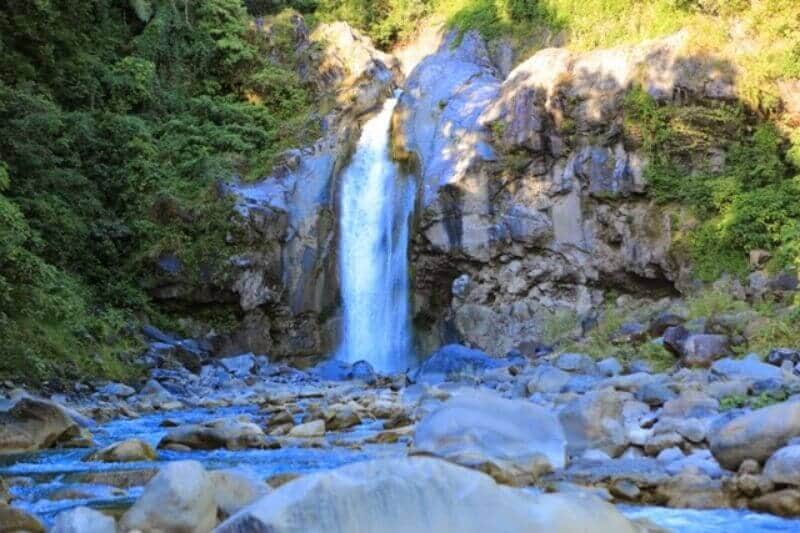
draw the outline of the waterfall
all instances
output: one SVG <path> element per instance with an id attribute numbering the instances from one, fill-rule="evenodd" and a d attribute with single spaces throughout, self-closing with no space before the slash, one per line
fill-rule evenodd
<path id="1" fill-rule="evenodd" d="M 415 182 L 404 177 L 390 155 L 390 122 L 397 99 L 393 98 L 386 101 L 381 111 L 365 123 L 352 161 L 342 174 L 339 223 L 340 237 L 339 255 L 343 304 L 343 322 L 342 342 L 337 357 L 349 363 L 366 360 L 378 371 L 389 372 L 407 369 L 412 351 L 409 318 L 408 271 L 408 225 L 415 198 Z"/>

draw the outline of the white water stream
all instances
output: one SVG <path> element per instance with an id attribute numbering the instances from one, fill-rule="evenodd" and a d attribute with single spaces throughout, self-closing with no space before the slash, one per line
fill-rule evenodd
<path id="1" fill-rule="evenodd" d="M 415 195 L 415 183 L 404 176 L 390 154 L 390 122 L 397 100 L 393 98 L 386 101 L 381 111 L 365 124 L 352 161 L 342 174 L 339 223 L 340 237 L 339 255 L 344 319 L 342 342 L 337 357 L 349 363 L 366 360 L 379 372 L 406 370 L 410 362 L 412 347 L 409 320 L 408 267 L 408 226 Z"/>

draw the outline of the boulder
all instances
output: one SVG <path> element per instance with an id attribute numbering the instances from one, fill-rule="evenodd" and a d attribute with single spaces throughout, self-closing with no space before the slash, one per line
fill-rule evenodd
<path id="1" fill-rule="evenodd" d="M 289 432 L 288 436 L 294 438 L 312 438 L 324 436 L 326 429 L 325 420 L 314 420 L 309 422 L 298 425 L 292 428 Z"/>
<path id="2" fill-rule="evenodd" d="M 597 362 L 596 366 L 598 371 L 602 376 L 609 377 L 613 377 L 621 374 L 624 371 L 621 364 L 616 358 L 610 357 Z"/>
<path id="3" fill-rule="evenodd" d="M 785 361 L 789 361 L 793 366 L 800 363 L 800 351 L 787 348 L 778 348 L 770 351 L 766 359 L 767 363 L 778 367 L 782 366 Z"/>
<path id="4" fill-rule="evenodd" d="M 527 383 L 527 392 L 531 394 L 536 392 L 551 393 L 559 393 L 565 385 L 570 381 L 571 377 L 567 372 L 548 365 L 541 365 L 534 368 L 531 379 Z"/>
<path id="5" fill-rule="evenodd" d="M 213 487 L 214 500 L 220 515 L 227 517 L 235 513 L 261 497 L 271 492 L 271 488 L 253 471 L 237 468 L 209 472 L 208 476 Z"/>
<path id="6" fill-rule="evenodd" d="M 127 385 L 120 383 L 109 383 L 97 391 L 103 395 L 111 397 L 128 398 L 136 393 L 135 389 Z"/>
<path id="7" fill-rule="evenodd" d="M 555 362 L 555 366 L 561 370 L 586 374 L 593 374 L 596 370 L 595 363 L 591 357 L 587 355 L 578 353 L 564 353 L 559 355 Z"/>
<path id="8" fill-rule="evenodd" d="M 421 365 L 415 377 L 415 381 L 433 384 L 443 381 L 457 379 L 464 376 L 473 376 L 486 370 L 501 367 L 502 363 L 479 350 L 474 350 L 458 344 L 451 344 L 443 347 L 429 356 Z"/>
<path id="9" fill-rule="evenodd" d="M 104 462 L 108 463 L 125 462 L 152 461 L 157 459 L 157 453 L 149 444 L 139 439 L 129 439 L 113 444 L 86 457 L 84 461 Z"/>
<path id="10" fill-rule="evenodd" d="M 145 531 L 157 531 L 165 533 L 209 533 L 217 523 L 217 508 L 214 497 L 214 486 L 210 477 L 201 464 L 195 461 L 180 461 L 166 464 L 159 472 L 145 487 L 143 493 L 130 509 L 123 516 L 120 523 L 122 531 L 138 530 Z"/>
<path id="11" fill-rule="evenodd" d="M 73 419 L 68 415 L 62 407 L 55 403 L 43 400 L 23 397 L 14 404 L 8 411 L 0 412 L 0 455 L 5 454 L 23 453 L 52 447 L 58 443 L 79 435 L 80 429 Z"/>
<path id="12" fill-rule="evenodd" d="M 117 529 L 115 520 L 112 517 L 90 508 L 84 507 L 79 507 L 58 513 L 50 533 L 116 533 Z"/>
<path id="13" fill-rule="evenodd" d="M 419 533 L 455 531 L 466 533 L 544 531 L 555 533 L 586 531 L 613 531 L 617 533 L 632 533 L 638 530 L 611 505 L 587 494 L 536 494 L 498 485 L 487 475 L 432 458 L 401 458 L 354 463 L 335 470 L 309 474 L 284 485 L 227 520 L 214 533 L 349 533 L 360 532 L 383 533 Z"/>
<path id="14" fill-rule="evenodd" d="M 724 335 L 700 334 L 691 334 L 684 340 L 681 351 L 681 361 L 684 366 L 695 368 L 693 367 L 707 368 L 711 366 L 713 362 L 731 353 L 728 337 Z"/>
<path id="15" fill-rule="evenodd" d="M 358 361 L 352 365 L 350 376 L 352 379 L 361 381 L 369 385 L 374 384 L 377 380 L 377 374 L 371 364 L 366 361 Z"/>
<path id="16" fill-rule="evenodd" d="M 525 483 L 550 470 L 563 468 L 565 463 L 565 437 L 557 418 L 548 410 L 524 400 L 506 400 L 492 394 L 480 392 L 470 392 L 454 396 L 419 422 L 414 433 L 414 453 L 437 456 L 458 464 L 482 470 L 504 483 Z"/>
<path id="17" fill-rule="evenodd" d="M 784 489 L 756 498 L 750 502 L 750 507 L 754 510 L 776 515 L 787 517 L 795 517 L 800 516 L 800 490 L 794 489 Z"/>
<path id="18" fill-rule="evenodd" d="M 717 361 L 711 366 L 711 372 L 728 380 L 737 379 L 744 379 L 750 381 L 757 381 L 774 379 L 778 380 L 782 378 L 782 373 L 781 369 L 773 365 L 762 362 L 757 354 L 750 354 L 742 359 L 723 358 Z"/>
<path id="19" fill-rule="evenodd" d="M 795 444 L 780 449 L 773 454 L 767 461 L 762 474 L 767 477 L 772 483 L 800 487 L 800 444 Z"/>
<path id="20" fill-rule="evenodd" d="M 257 366 L 257 362 L 254 354 L 249 353 L 231 357 L 224 358 L 219 360 L 219 364 L 227 371 L 236 377 L 242 379 L 254 373 Z"/>
<path id="21" fill-rule="evenodd" d="M 588 392 L 584 395 L 569 402 L 559 414 L 559 418 L 564 428 L 567 440 L 567 452 L 573 456 L 578 456 L 588 449 L 600 449 L 612 457 L 617 457 L 624 451 L 628 444 L 622 416 L 623 406 L 623 396 L 612 389 L 602 389 Z"/>
<path id="22" fill-rule="evenodd" d="M 724 424 L 713 426 L 708 435 L 711 451 L 722 466 L 730 470 L 737 470 L 740 464 L 747 459 L 752 459 L 763 463 L 776 451 L 786 445 L 791 439 L 800 435 L 800 402 L 784 402 L 753 411 L 733 419 Z"/>
<path id="23" fill-rule="evenodd" d="M 231 450 L 239 450 L 249 448 L 258 448 L 263 447 L 265 440 L 265 434 L 259 426 L 251 422 L 237 418 L 223 418 L 199 424 L 191 424 L 180 426 L 169 431 L 158 444 L 158 449 L 174 444 L 184 445 L 192 449 L 209 450 L 224 448 Z"/>
<path id="24" fill-rule="evenodd" d="M 36 517 L 20 509 L 8 505 L 4 503 L 0 503 L 0 533 L 45 533 L 45 528 L 41 521 Z"/>

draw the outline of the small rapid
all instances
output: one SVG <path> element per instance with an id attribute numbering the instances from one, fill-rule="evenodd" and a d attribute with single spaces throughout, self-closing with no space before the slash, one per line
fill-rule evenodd
<path id="1" fill-rule="evenodd" d="M 397 97 L 386 100 L 381 111 L 365 123 L 352 160 L 342 175 L 339 214 L 340 243 L 339 254 L 344 324 L 338 358 L 349 363 L 365 360 L 380 372 L 393 372 L 407 369 L 411 361 L 412 346 L 409 319 L 408 227 L 415 196 L 415 182 L 404 175 L 390 156 L 390 125 Z"/>

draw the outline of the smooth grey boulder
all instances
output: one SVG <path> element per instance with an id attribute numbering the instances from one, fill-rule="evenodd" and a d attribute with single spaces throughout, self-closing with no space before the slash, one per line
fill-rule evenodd
<path id="1" fill-rule="evenodd" d="M 747 459 L 753 459 L 763 464 L 774 452 L 787 444 L 792 438 L 800 436 L 800 402 L 790 401 L 762 408 L 737 417 L 724 424 L 712 426 L 708 436 L 711 450 L 714 456 L 725 469 L 736 471 L 741 463 Z"/>
<path id="2" fill-rule="evenodd" d="M 609 357 L 600 361 L 596 365 L 597 369 L 600 373 L 602 375 L 606 377 L 613 377 L 619 375 L 623 372 L 623 368 L 621 364 L 617 359 L 613 357 Z"/>
<path id="3" fill-rule="evenodd" d="M 757 381 L 783 378 L 781 368 L 762 362 L 757 354 L 750 354 L 742 359 L 723 358 L 715 362 L 711 367 L 711 372 L 728 380 L 735 379 L 745 379 L 751 381 Z"/>
<path id="4" fill-rule="evenodd" d="M 531 377 L 526 386 L 529 394 L 537 392 L 550 393 L 559 393 L 571 378 L 570 374 L 557 368 L 547 365 L 541 365 L 534 368 Z"/>
<path id="5" fill-rule="evenodd" d="M 559 414 L 559 419 L 562 423 L 567 440 L 567 451 L 572 456 L 578 456 L 588 449 L 600 449 L 612 457 L 616 457 L 623 453 L 628 444 L 627 436 L 623 422 L 623 395 L 630 396 L 611 389 L 602 389 L 588 392 L 582 396 L 569 402 Z"/>
<path id="6" fill-rule="evenodd" d="M 587 494 L 535 494 L 497 484 L 486 475 L 433 458 L 400 458 L 355 463 L 334 470 L 309 474 L 284 485 L 227 520 L 216 529 L 214 533 L 405 533 L 456 532 L 462 533 L 523 532 L 574 533 L 588 531 L 606 531 L 618 533 L 633 533 L 638 529 L 609 504 Z"/>
<path id="7" fill-rule="evenodd" d="M 800 486 L 800 445 L 796 444 L 779 449 L 767 461 L 762 474 L 773 483 L 784 485 Z"/>
<path id="8" fill-rule="evenodd" d="M 227 517 L 235 513 L 261 497 L 271 492 L 271 488 L 253 471 L 242 468 L 219 470 L 209 472 L 208 476 L 213 487 L 214 501 L 220 514 Z"/>
<path id="9" fill-rule="evenodd" d="M 209 450 L 224 448 L 231 450 L 237 450 L 262 447 L 265 440 L 265 435 L 263 431 L 258 425 L 243 419 L 231 417 L 213 420 L 200 424 L 186 424 L 170 430 L 159 442 L 158 449 L 177 444 L 187 446 L 192 449 Z"/>
<path id="10" fill-rule="evenodd" d="M 466 347 L 458 344 L 451 344 L 443 347 L 432 354 L 423 362 L 415 376 L 415 381 L 432 384 L 439 383 L 446 380 L 453 380 L 463 377 L 473 377 L 486 370 L 497 368 L 503 365 L 501 361 L 492 358 L 484 352 Z"/>
<path id="11" fill-rule="evenodd" d="M 512 484 L 529 482 L 544 473 L 564 467 L 566 439 L 558 419 L 548 410 L 524 400 L 505 400 L 493 394 L 474 391 L 454 396 L 419 422 L 414 433 L 414 453 L 437 456 L 455 463 L 484 471 L 499 481 Z"/>
<path id="12" fill-rule="evenodd" d="M 575 372 L 587 374 L 591 374 L 596 371 L 596 367 L 592 358 L 588 355 L 577 353 L 563 353 L 556 358 L 555 366 L 562 370 L 570 372 Z"/>
<path id="13" fill-rule="evenodd" d="M 142 494 L 130 509 L 123 515 L 120 525 L 122 531 L 138 530 L 145 531 L 162 531 L 166 533 L 192 532 L 197 533 L 209 533 L 217 523 L 217 508 L 214 498 L 214 486 L 208 474 L 200 463 L 195 461 L 179 461 L 166 464 L 152 480 L 146 485 Z"/>
<path id="14" fill-rule="evenodd" d="M 115 519 L 96 510 L 85 507 L 78 507 L 60 513 L 57 515 L 50 533 L 116 533 L 117 529 Z"/>
<path id="15" fill-rule="evenodd" d="M 100 389 L 98 392 L 106 396 L 116 397 L 123 398 L 128 398 L 136 393 L 135 389 L 127 385 L 120 383 L 109 383 Z"/>

